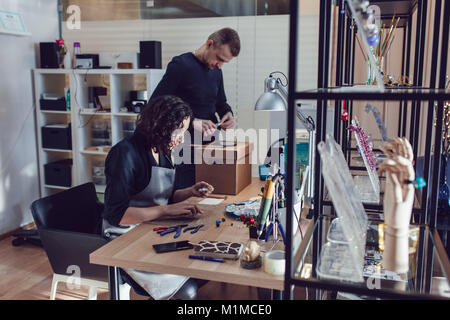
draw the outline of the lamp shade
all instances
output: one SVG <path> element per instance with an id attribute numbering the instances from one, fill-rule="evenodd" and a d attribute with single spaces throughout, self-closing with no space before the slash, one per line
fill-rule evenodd
<path id="1" fill-rule="evenodd" d="M 286 106 L 285 102 L 282 97 L 278 94 L 274 92 L 264 92 L 258 99 L 255 105 L 255 110 L 258 111 L 284 111 L 286 110 Z"/>

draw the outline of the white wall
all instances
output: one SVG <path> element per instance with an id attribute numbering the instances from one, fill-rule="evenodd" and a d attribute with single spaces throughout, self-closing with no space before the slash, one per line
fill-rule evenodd
<path id="1" fill-rule="evenodd" d="M 32 33 L 32 37 L 22 37 L 0 34 L 0 234 L 10 231 L 33 221 L 29 209 L 32 202 L 39 197 L 39 192 L 35 130 L 32 78 L 31 69 L 36 66 L 35 44 L 42 41 L 54 41 L 58 35 L 57 0 L 0 0 L 0 10 L 12 11 L 21 13 L 28 31 Z"/>
<path id="2" fill-rule="evenodd" d="M 288 75 L 289 31 L 289 15 L 273 15 L 265 16 L 220 17 L 212 18 L 144 20 L 90 21 L 81 22 L 81 30 L 68 30 L 63 23 L 63 36 L 70 49 L 74 41 L 81 42 L 81 51 L 85 53 L 112 52 L 139 52 L 139 40 L 157 40 L 162 41 L 162 63 L 164 69 L 173 57 L 182 53 L 195 50 L 206 41 L 209 34 L 223 27 L 232 27 L 239 33 L 241 40 L 241 50 L 239 56 L 223 67 L 225 91 L 229 103 L 233 109 L 238 127 L 246 130 L 251 128 L 260 129 L 278 128 L 285 132 L 286 122 L 286 114 L 259 112 L 253 110 L 255 102 L 263 91 L 264 79 L 273 71 L 280 71 Z M 300 38 L 303 45 L 299 47 L 299 63 L 298 89 L 310 89 L 315 87 L 317 83 L 317 72 L 318 10 L 305 12 L 300 19 Z M 253 174 L 257 176 L 257 166 L 253 167 Z M 264 156 L 267 151 L 267 143 L 265 149 L 260 151 Z"/>

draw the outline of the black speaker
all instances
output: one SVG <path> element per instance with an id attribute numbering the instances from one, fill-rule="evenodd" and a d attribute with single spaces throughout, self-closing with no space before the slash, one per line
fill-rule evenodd
<path id="1" fill-rule="evenodd" d="M 148 68 L 157 69 L 162 69 L 161 56 L 161 41 L 140 41 L 139 68 L 144 69 Z"/>
<path id="2" fill-rule="evenodd" d="M 59 48 L 57 43 L 55 42 L 41 42 L 40 45 L 40 63 L 41 61 L 40 67 L 43 68 L 59 68 L 58 57 L 58 52 Z"/>

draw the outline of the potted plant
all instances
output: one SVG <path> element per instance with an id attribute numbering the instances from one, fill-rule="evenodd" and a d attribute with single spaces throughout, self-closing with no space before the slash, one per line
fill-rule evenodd
<path id="1" fill-rule="evenodd" d="M 68 51 L 66 47 L 63 39 L 57 39 L 56 42 L 58 44 L 59 50 L 57 51 L 58 55 L 58 63 L 60 68 L 64 68 L 69 69 L 71 66 L 70 59 Z"/>

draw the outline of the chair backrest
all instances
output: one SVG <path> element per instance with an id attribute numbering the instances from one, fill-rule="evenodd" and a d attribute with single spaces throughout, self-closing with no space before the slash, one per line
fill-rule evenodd
<path id="1" fill-rule="evenodd" d="M 74 271 L 79 273 L 73 275 L 83 278 L 107 281 L 107 267 L 102 265 L 89 264 L 89 254 L 106 244 L 109 241 L 100 235 L 88 234 L 68 231 L 64 231 L 53 229 L 41 228 L 39 231 L 41 241 L 45 250 L 54 273 L 65 275 L 72 275 Z"/>
<path id="2" fill-rule="evenodd" d="M 31 209 L 34 220 L 38 228 L 42 227 L 68 231 L 96 234 L 101 234 L 101 214 L 103 210 L 103 205 L 98 200 L 96 193 L 95 187 L 93 183 L 86 183 L 63 191 L 53 195 L 36 200 L 31 204 Z"/>
<path id="3" fill-rule="evenodd" d="M 109 242 L 101 234 L 101 213 L 104 207 L 97 199 L 94 183 L 87 183 L 35 201 L 31 205 L 32 214 L 39 232 L 40 238 L 48 257 L 54 273 L 68 275 L 78 268 L 80 272 L 79 277 L 101 280 L 107 280 L 107 267 L 89 263 L 89 254 Z"/>

